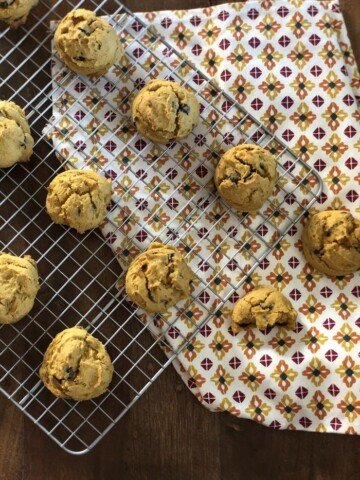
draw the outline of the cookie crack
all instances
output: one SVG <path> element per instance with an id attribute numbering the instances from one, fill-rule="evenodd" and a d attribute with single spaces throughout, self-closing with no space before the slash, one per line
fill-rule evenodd
<path id="1" fill-rule="evenodd" d="M 259 306 L 264 309 L 268 311 L 272 310 L 274 306 L 273 305 L 267 306 L 265 306 L 265 303 L 269 297 L 273 292 L 269 292 L 265 297 L 264 299 L 259 299 L 259 301 L 255 303 L 251 303 L 251 302 L 244 298 L 244 299 L 250 306 L 250 310 L 252 314 L 252 308 Z"/>
<path id="2" fill-rule="evenodd" d="M 167 262 L 168 262 L 167 266 L 168 268 L 166 280 L 167 284 L 171 286 L 172 287 L 174 287 L 173 282 L 171 278 L 171 276 L 174 272 L 175 268 L 174 261 L 173 263 L 174 254 L 172 253 L 167 256 Z"/>
<path id="3" fill-rule="evenodd" d="M 27 294 L 25 285 L 18 281 L 18 274 L 15 278 L 16 282 L 16 286 L 15 290 L 11 294 L 6 301 L 0 300 L 0 304 L 7 309 L 7 314 L 14 318 L 15 316 L 15 304 L 18 299 L 21 304 L 25 301 L 28 295 Z M 15 266 L 26 271 L 27 273 L 27 268 L 23 266 Z M 13 266 L 13 264 L 6 262 L 5 266 Z"/>
<path id="4" fill-rule="evenodd" d="M 257 193 L 257 190 L 252 190 L 251 192 L 250 190 L 248 197 L 248 201 L 251 202 L 253 198 Z"/>
<path id="5" fill-rule="evenodd" d="M 97 210 L 97 206 L 93 198 L 91 191 L 89 191 L 88 196 L 89 194 L 90 202 L 95 212 L 97 212 L 98 208 Z"/>
<path id="6" fill-rule="evenodd" d="M 324 263 L 328 266 L 324 260 L 322 259 L 325 254 L 325 244 L 329 246 L 330 248 L 335 245 L 341 246 L 349 248 L 354 248 L 359 251 L 360 247 L 360 243 L 354 244 L 351 240 L 351 235 L 355 230 L 356 226 L 355 222 L 353 218 L 351 218 L 351 222 L 349 230 L 346 237 L 339 239 L 333 239 L 327 242 L 324 241 L 324 235 L 321 241 L 322 244 L 320 249 L 314 249 L 313 253 L 321 258 Z M 333 225 L 328 229 L 326 225 L 326 220 L 330 215 L 321 220 L 322 228 L 326 238 L 330 237 L 336 228 L 344 224 L 344 220 L 339 220 Z"/>
<path id="7" fill-rule="evenodd" d="M 26 136 L 27 134 L 24 129 L 22 125 L 17 121 L 13 118 L 8 116 L 6 112 L 3 111 L 5 110 L 1 110 L 0 113 L 0 118 L 2 117 L 6 119 L 12 121 L 10 120 L 15 121 L 16 125 L 21 129 L 23 137 L 23 141 L 21 142 L 20 143 L 20 147 L 24 149 L 26 148 L 27 144 L 27 140 Z M 0 3 L 0 7 L 1 9 L 1 5 Z"/>
<path id="8" fill-rule="evenodd" d="M 52 191 L 51 194 L 55 196 L 57 199 L 59 204 L 59 208 L 61 213 L 66 221 L 68 221 L 69 220 L 66 209 L 64 207 L 65 203 L 69 200 L 70 200 L 73 195 L 77 195 L 81 198 L 80 199 L 85 197 L 88 196 L 91 204 L 95 212 L 97 212 L 98 208 L 94 199 L 91 192 L 92 188 L 88 187 L 88 191 L 82 192 L 78 190 L 80 189 L 74 189 L 70 184 L 66 183 L 66 187 L 70 190 L 70 194 L 66 196 L 66 198 L 63 202 L 55 191 Z M 79 216 L 81 212 L 81 208 L 79 206 L 78 210 Z"/>
<path id="9" fill-rule="evenodd" d="M 249 173 L 244 177 L 244 180 L 250 178 L 252 174 L 256 173 L 262 178 L 271 180 L 269 172 L 267 172 L 265 168 L 264 163 L 261 159 L 259 163 L 259 168 L 254 167 L 251 163 L 246 162 L 243 158 L 239 158 L 235 154 L 236 161 L 245 166 L 248 166 L 250 169 Z"/>
<path id="10" fill-rule="evenodd" d="M 6 301 L 1 301 L 0 303 L 7 309 L 8 313 L 9 314 L 13 317 L 15 314 L 10 312 L 14 310 L 14 306 L 17 299 L 21 300 L 22 298 L 23 302 L 25 300 L 27 296 L 22 285 L 18 284 L 18 289 L 12 293 L 11 297 Z"/>
<path id="11" fill-rule="evenodd" d="M 144 101 L 145 100 L 141 99 L 140 104 L 137 106 L 136 111 L 134 117 L 134 121 L 135 123 L 138 122 L 141 117 L 141 106 Z M 173 134 L 173 131 L 166 130 L 161 128 L 157 124 L 156 128 L 156 132 L 165 135 L 163 136 L 168 136 L 169 133 Z M 149 121 L 145 120 L 144 119 L 144 123 L 146 123 L 152 131 L 154 129 Z M 157 89 L 152 90 L 150 91 L 155 91 L 159 88 L 155 88 Z"/>
<path id="12" fill-rule="evenodd" d="M 336 222 L 334 222 L 336 223 L 329 228 L 326 228 L 326 225 L 324 225 L 324 231 L 326 236 L 329 237 L 337 227 L 343 224 L 343 221 L 341 220 Z"/>
<path id="13" fill-rule="evenodd" d="M 88 27 L 89 30 L 86 30 L 86 28 L 78 27 L 78 30 L 82 31 L 85 35 L 89 37 L 90 36 L 96 31 L 99 30 L 103 30 L 103 27 L 99 25 L 94 26 L 96 27 L 91 27 L 97 20 L 98 19 L 93 19 L 89 21 L 84 27 Z"/>
<path id="14" fill-rule="evenodd" d="M 13 319 L 15 316 L 15 312 L 12 312 L 14 306 L 16 293 L 14 293 L 11 298 L 7 301 L 0 301 L 0 303 L 6 310 L 6 315 L 8 315 Z"/>
<path id="15" fill-rule="evenodd" d="M 334 273 L 334 269 L 333 266 L 328 263 L 324 258 L 324 251 L 321 256 L 321 260 L 326 266 L 329 270 L 329 271 L 333 271 Z M 335 276 L 335 273 L 334 274 Z"/>
<path id="16" fill-rule="evenodd" d="M 84 349 L 77 362 L 76 363 L 75 368 L 70 366 L 66 367 L 64 370 L 66 376 L 60 379 L 58 377 L 54 377 L 60 382 L 62 390 L 66 392 L 68 389 L 64 386 L 64 382 L 70 381 L 75 383 L 78 376 L 80 372 L 81 364 L 84 358 L 87 358 L 89 355 L 89 351 L 91 348 L 88 343 L 88 339 L 89 335 L 87 332 L 83 340 Z"/>
<path id="17" fill-rule="evenodd" d="M 175 265 L 173 259 L 176 254 L 172 253 L 167 255 L 167 266 L 166 264 L 167 269 L 165 278 L 159 278 L 161 284 L 168 288 L 176 288 L 172 280 L 171 276 L 175 270 Z M 147 274 L 147 267 L 145 264 L 142 269 L 144 274 L 145 281 L 145 285 L 147 292 L 148 298 L 154 303 L 158 302 L 154 297 L 151 289 L 149 286 L 149 280 Z M 168 304 L 168 300 L 162 300 L 161 303 Z"/>
<path id="18" fill-rule="evenodd" d="M 181 105 L 182 105 L 180 97 L 178 93 L 175 88 L 171 85 L 170 86 L 170 87 L 176 97 L 178 102 L 178 106 L 175 115 L 175 125 L 174 136 L 176 137 L 181 127 L 180 126 L 180 120 L 179 113 L 181 110 Z"/>
<path id="19" fill-rule="evenodd" d="M 26 267 L 22 265 L 17 264 L 10 261 L 5 260 L 5 262 L 1 262 L 1 266 L 14 267 L 14 266 L 18 268 L 23 269 L 27 271 L 27 267 Z"/>
<path id="20" fill-rule="evenodd" d="M 154 303 L 156 303 L 151 290 L 149 286 L 149 280 L 146 274 L 146 271 L 144 271 L 145 283 L 146 291 L 147 289 L 147 294 L 150 300 Z"/>

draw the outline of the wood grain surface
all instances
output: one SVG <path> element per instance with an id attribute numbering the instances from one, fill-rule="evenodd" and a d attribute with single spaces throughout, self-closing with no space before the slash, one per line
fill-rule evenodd
<path id="1" fill-rule="evenodd" d="M 241 479 L 256 480 L 358 480 L 360 476 L 360 437 L 331 434 L 322 434 L 272 430 L 249 421 L 236 419 L 224 414 L 213 414 L 204 409 L 187 389 L 173 369 L 169 367 L 126 416 L 88 456 L 74 457 L 65 453 L 7 400 L 0 395 L 0 480 L 7 480 L 126 480 L 237 480 Z M 152 10 L 201 7 L 224 2 L 200 0 L 127 0 L 126 4 L 133 10 Z M 340 0 L 354 49 L 360 63 L 360 0 Z"/>

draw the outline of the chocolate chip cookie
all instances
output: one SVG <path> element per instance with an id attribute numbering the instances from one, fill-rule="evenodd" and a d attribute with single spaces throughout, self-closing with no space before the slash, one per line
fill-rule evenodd
<path id="1" fill-rule="evenodd" d="M 68 67 L 75 72 L 81 74 L 97 76 L 103 75 L 120 59 L 124 52 L 116 33 L 114 29 L 105 19 L 96 16 L 94 12 L 84 9 L 78 9 L 70 12 L 62 19 L 57 28 L 55 33 L 54 42 L 55 48 L 59 56 Z"/>
<path id="2" fill-rule="evenodd" d="M 215 184 L 219 194 L 232 208 L 239 212 L 255 212 L 260 209 L 267 198 L 271 195 L 278 177 L 275 158 L 271 153 L 258 145 L 248 144 L 242 144 L 228 150 L 221 158 L 215 170 Z"/>
<path id="3" fill-rule="evenodd" d="M 16 322 L 28 314 L 33 307 L 36 296 L 39 289 L 39 280 L 36 262 L 29 256 L 19 257 L 5 253 L 0 253 L 0 323 L 7 324 Z"/>
<path id="4" fill-rule="evenodd" d="M 327 210 L 311 215 L 308 222 L 303 231 L 302 240 L 304 254 L 309 264 L 319 271 L 327 275 L 340 276 L 346 275 L 354 272 L 360 269 L 360 220 L 354 218 L 350 212 L 338 210 Z"/>
<path id="5" fill-rule="evenodd" d="M 172 246 L 154 242 L 132 262 L 126 276 L 126 292 L 130 299 L 136 304 L 149 312 L 158 313 L 166 312 L 169 308 L 181 300 L 190 296 L 190 285 L 194 278 L 194 274 L 188 266 L 185 260 L 177 248 Z"/>
<path id="6" fill-rule="evenodd" d="M 80 233 L 84 233 L 87 230 L 98 227 L 105 218 L 107 211 L 107 206 L 111 200 L 112 190 L 111 183 L 106 179 L 94 171 L 74 170 L 69 170 L 59 174 L 53 179 L 48 188 L 48 192 L 46 200 L 46 209 L 52 220 L 56 223 L 66 225 L 75 229 Z"/>
<path id="7" fill-rule="evenodd" d="M 294 329 L 297 314 L 289 300 L 277 290 L 271 287 L 260 287 L 254 289 L 238 300 L 233 310 L 232 317 L 232 328 L 234 332 L 240 331 L 241 326 L 252 324 L 261 329 L 278 324 L 285 325 L 290 329 Z"/>
<path id="8" fill-rule="evenodd" d="M 165 144 L 172 140 L 186 138 L 197 123 L 199 118 L 199 104 L 194 94 L 177 83 L 165 80 L 152 80 L 141 90 L 134 100 L 132 106 L 132 114 L 137 130 L 145 137 L 156 143 Z"/>
<path id="9" fill-rule="evenodd" d="M 86 400 L 97 397 L 105 392 L 111 382 L 114 369 L 110 358 L 103 344 L 81 327 L 76 327 L 65 329 L 56 336 L 47 348 L 39 373 L 41 379 L 46 387 L 57 397 L 67 398 L 79 401 Z"/>
<path id="10" fill-rule="evenodd" d="M 0 101 L 0 168 L 8 168 L 18 162 L 25 162 L 29 160 L 33 151 L 34 141 L 31 135 L 29 126 L 25 116 L 25 112 L 16 104 L 10 101 Z"/>

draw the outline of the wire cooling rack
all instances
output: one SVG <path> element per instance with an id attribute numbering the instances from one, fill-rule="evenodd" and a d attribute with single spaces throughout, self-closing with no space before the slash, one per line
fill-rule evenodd
<path id="1" fill-rule="evenodd" d="M 14 325 L 0 326 L 0 390 L 65 450 L 75 454 L 87 453 L 128 410 L 214 313 L 214 308 L 207 307 L 204 298 L 214 295 L 217 310 L 227 301 L 236 301 L 236 291 L 262 262 L 283 236 L 294 231 L 295 225 L 322 191 L 322 183 L 317 173 L 205 76 L 186 61 L 164 40 L 120 3 L 113 1 L 57 1 L 50 10 L 45 0 L 32 10 L 26 25 L 15 31 L 4 29 L 0 34 L 0 97 L 15 101 L 25 108 L 36 143 L 32 162 L 1 171 L 0 183 L 1 249 L 18 255 L 31 254 L 37 261 L 42 284 L 34 308 L 27 318 Z M 79 323 L 105 343 L 115 367 L 114 379 L 108 392 L 96 400 L 77 403 L 55 398 L 39 382 L 38 371 L 46 347 L 58 331 Z M 188 258 L 196 259 L 198 281 L 190 300 L 176 307 L 172 315 L 158 315 L 150 320 L 123 296 L 122 281 L 124 274 L 118 262 L 124 264 L 154 238 L 180 246 Z M 81 78 L 61 67 L 52 82 L 51 67 L 58 61 L 52 57 L 50 20 L 59 20 L 68 11 L 81 6 L 108 16 L 118 31 L 127 55 L 116 68 L 118 80 Z M 194 90 L 201 104 L 201 121 L 189 138 L 166 146 L 154 146 L 137 135 L 129 117 L 129 105 L 135 93 L 148 80 L 159 76 L 177 81 Z M 276 191 L 256 217 L 245 214 L 241 218 L 234 215 L 216 196 L 212 182 L 213 169 L 221 152 L 243 141 L 255 143 L 268 148 L 277 158 L 279 174 Z M 112 178 L 116 193 L 103 232 L 94 231 L 81 236 L 66 228 L 52 224 L 44 210 L 46 186 L 64 166 L 96 168 Z M 185 335 L 175 324 L 189 310 L 189 302 L 200 305 L 203 315 L 196 321 L 187 316 L 188 329 Z M 55 102 L 62 119 L 52 119 L 52 140 L 45 132 Z M 225 269 L 231 276 L 221 294 L 215 287 Z M 215 254 L 226 240 L 232 248 L 218 262 Z M 93 120 L 95 127 L 89 130 L 83 128 L 83 115 Z M 106 143 L 95 137 L 101 127 L 107 128 Z M 211 235 L 212 230 L 222 232 L 222 242 L 216 244 Z M 210 253 L 205 256 L 196 247 L 207 241 Z M 99 92 L 95 102 L 89 102 L 89 96 L 94 88 Z M 157 175 L 157 184 L 147 182 L 149 173 Z M 166 208 L 170 214 L 161 219 L 157 213 Z M 123 245 L 114 249 L 114 239 L 120 238 Z M 78 106 L 82 115 L 72 116 L 73 109 Z M 122 181 L 124 174 L 130 179 L 126 187 Z M 195 185 L 196 195 L 186 194 Z M 111 114 L 102 116 L 102 106 Z M 93 143 L 92 152 L 87 150 L 87 143 Z M 126 226 L 130 223 L 134 229 L 129 233 Z M 154 218 L 161 227 L 154 229 Z M 114 104 L 114 91 L 119 93 Z M 76 97 L 69 93 L 75 88 Z"/>

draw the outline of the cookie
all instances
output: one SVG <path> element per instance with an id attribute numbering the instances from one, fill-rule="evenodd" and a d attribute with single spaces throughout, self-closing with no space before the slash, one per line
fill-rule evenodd
<path id="1" fill-rule="evenodd" d="M 267 198 L 271 195 L 278 177 L 275 158 L 270 152 L 257 145 L 247 144 L 242 144 L 228 150 L 220 159 L 216 167 L 214 180 L 219 195 L 233 208 L 239 212 L 255 212 L 260 209 Z"/>
<path id="2" fill-rule="evenodd" d="M 29 126 L 25 116 L 25 112 L 17 105 L 12 101 L 0 101 L 0 168 L 8 168 L 18 162 L 25 162 L 29 160 L 33 151 L 34 141 L 31 135 Z"/>
<path id="3" fill-rule="evenodd" d="M 4 253 L 0 253 L 0 323 L 5 324 L 15 323 L 28 314 L 33 307 L 36 296 L 39 289 L 39 280 L 36 262 L 29 256 L 19 257 Z"/>
<path id="4" fill-rule="evenodd" d="M 78 9 L 70 12 L 61 20 L 55 32 L 54 41 L 55 48 L 62 61 L 73 71 L 79 74 L 98 76 L 104 75 L 114 64 L 118 62 L 124 53 L 123 47 L 121 45 L 115 30 L 105 19 L 96 16 L 94 12 L 84 9 Z"/>
<path id="5" fill-rule="evenodd" d="M 304 254 L 309 264 L 317 270 L 327 275 L 336 276 L 343 276 L 354 272 L 360 269 L 360 220 L 353 217 L 351 213 L 339 210 L 327 210 L 311 215 L 308 222 L 303 231 L 302 240 Z"/>
<path id="6" fill-rule="evenodd" d="M 194 274 L 188 266 L 182 255 L 177 248 L 172 246 L 154 242 L 132 262 L 127 272 L 125 286 L 128 297 L 136 304 L 149 312 L 158 313 L 166 312 L 169 308 L 181 300 L 190 296 L 190 285 L 194 278 Z"/>
<path id="7" fill-rule="evenodd" d="M 0 0 L 0 19 L 8 24 L 12 28 L 16 28 L 23 24 L 26 20 L 30 11 L 38 2 L 38 0 Z"/>
<path id="8" fill-rule="evenodd" d="M 192 130 L 197 123 L 199 118 L 199 104 L 194 94 L 177 83 L 165 80 L 152 80 L 141 90 L 135 98 L 132 105 L 132 116 L 137 129 L 140 134 L 156 143 L 166 144 L 170 141 L 185 138 Z"/>
<path id="9" fill-rule="evenodd" d="M 237 301 L 232 313 L 232 331 L 239 332 L 242 326 L 253 324 L 260 329 L 264 329 L 269 326 L 272 326 L 276 324 L 285 325 L 290 329 L 294 329 L 297 314 L 289 300 L 277 290 L 271 287 L 260 287 L 254 289 Z"/>
<path id="10" fill-rule="evenodd" d="M 107 206 L 111 199 L 112 190 L 111 183 L 103 177 L 94 171 L 73 170 L 69 170 L 59 174 L 53 179 L 48 188 L 48 192 L 46 200 L 46 209 L 52 220 L 56 223 L 66 225 L 77 230 L 79 233 L 83 233 L 87 230 L 98 227 L 105 218 L 107 211 Z"/>
<path id="11" fill-rule="evenodd" d="M 110 358 L 103 344 L 97 339 L 89 334 L 84 328 L 78 327 L 68 328 L 57 334 L 48 347 L 45 354 L 39 373 L 42 380 L 46 388 L 50 390 L 52 394 L 58 397 L 72 399 L 78 401 L 87 400 L 97 397 L 105 392 L 109 385 L 112 379 L 114 369 Z"/>

